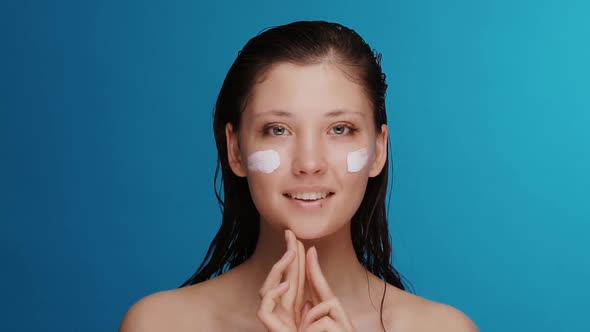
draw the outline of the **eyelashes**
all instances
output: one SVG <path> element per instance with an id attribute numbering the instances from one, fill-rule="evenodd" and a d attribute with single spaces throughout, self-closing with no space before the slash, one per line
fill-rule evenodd
<path id="1" fill-rule="evenodd" d="M 334 132 L 337 136 L 351 136 L 358 132 L 360 130 L 359 129 L 351 125 L 343 124 L 338 124 L 340 125 L 333 126 L 330 130 Z M 336 132 L 335 129 L 339 129 L 340 134 Z"/>
<path id="2" fill-rule="evenodd" d="M 280 124 L 268 124 L 263 126 L 259 132 L 265 137 L 273 137 L 288 136 L 292 134 L 289 129 L 285 126 Z M 354 136 L 360 129 L 351 124 L 342 123 L 332 126 L 328 131 L 335 136 Z"/>
<path id="3" fill-rule="evenodd" d="M 261 132 L 263 136 L 286 136 L 286 133 L 290 133 L 288 129 L 284 126 L 280 125 L 274 125 L 270 124 L 272 125 L 266 125 L 262 128 Z"/>

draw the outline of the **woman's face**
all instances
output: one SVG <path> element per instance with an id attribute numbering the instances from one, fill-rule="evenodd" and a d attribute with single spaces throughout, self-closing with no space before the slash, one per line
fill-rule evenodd
<path id="1" fill-rule="evenodd" d="M 327 63 L 301 66 L 289 63 L 282 63 L 272 67 L 266 74 L 263 81 L 254 85 L 247 106 L 242 115 L 240 128 L 236 134 L 229 123 L 226 128 L 230 164 L 236 176 L 246 176 L 253 201 L 261 216 L 261 220 L 277 230 L 288 228 L 300 239 L 315 239 L 330 235 L 348 224 L 362 201 L 369 178 L 380 174 L 387 157 L 387 127 L 383 124 L 380 134 L 375 128 L 372 106 L 361 86 L 349 80 L 344 72 L 335 65 Z"/>

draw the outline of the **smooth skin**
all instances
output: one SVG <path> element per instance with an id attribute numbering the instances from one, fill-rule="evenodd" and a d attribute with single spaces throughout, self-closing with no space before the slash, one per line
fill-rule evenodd
<path id="1" fill-rule="evenodd" d="M 366 270 L 357 259 L 350 232 L 350 220 L 362 200 L 368 179 L 380 173 L 387 158 L 387 125 L 382 125 L 379 133 L 375 127 L 372 107 L 362 87 L 352 81 L 340 66 L 327 62 L 303 66 L 287 63 L 276 64 L 254 87 L 243 115 L 239 133 L 227 123 L 226 134 L 230 166 L 235 175 L 247 178 L 253 200 L 260 214 L 260 230 L 257 244 L 253 254 L 245 262 L 215 278 L 187 287 L 161 292 L 145 297 L 132 306 L 121 323 L 120 332 L 183 331 L 381 331 L 381 300 L 386 286 L 382 313 L 383 323 L 388 332 L 418 332 L 425 331 L 473 332 L 478 330 L 467 316 L 453 307 L 425 299 L 394 287 Z M 298 209 L 284 194 L 288 191 L 296 191 L 307 185 L 320 185 L 328 187 L 335 193 L 321 210 Z M 244 161 L 253 153 L 270 148 L 277 150 L 281 157 L 281 166 L 271 174 L 250 171 Z M 355 173 L 348 173 L 345 153 L 369 146 L 374 152 L 366 167 Z M 354 126 L 359 130 L 352 133 L 347 126 Z M 268 110 L 281 110 L 278 114 Z"/>
<path id="2" fill-rule="evenodd" d="M 260 291 L 262 300 L 258 313 L 258 317 L 269 331 L 305 331 L 309 332 L 320 331 L 349 332 L 355 331 L 352 324 L 338 299 L 331 290 L 320 268 L 315 247 L 311 247 L 306 254 L 302 243 L 296 239 L 292 232 L 287 230 L 285 235 L 288 246 L 288 250 L 283 256 L 273 267 Z M 304 293 L 304 287 L 306 280 L 309 285 L 309 292 L 312 299 L 307 299 L 301 310 Z M 284 277 L 288 278 L 284 282 L 280 282 Z"/>
<path id="3" fill-rule="evenodd" d="M 338 298 L 331 289 L 320 267 L 316 250 L 313 246 L 306 251 L 301 241 L 297 240 L 291 231 L 287 231 L 285 236 L 288 249 L 272 267 L 258 293 L 258 308 L 255 314 L 249 309 L 250 303 L 239 296 L 247 280 L 241 278 L 238 267 L 216 278 L 188 287 L 155 293 L 140 300 L 127 312 L 120 326 L 120 332 L 209 331 L 308 331 L 382 331 L 378 313 L 381 288 L 376 292 L 372 289 L 372 314 L 361 314 L 352 317 L 347 314 Z M 446 332 L 478 332 L 477 328 L 469 318 L 455 308 L 424 299 L 388 285 L 383 314 L 385 328 L 390 332 L 425 332 L 429 331 Z M 379 283 L 378 277 L 368 273 L 372 285 Z"/>

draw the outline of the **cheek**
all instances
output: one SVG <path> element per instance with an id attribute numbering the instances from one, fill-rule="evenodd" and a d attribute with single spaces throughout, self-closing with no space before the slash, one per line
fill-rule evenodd
<path id="1" fill-rule="evenodd" d="M 269 199 L 269 194 L 275 191 L 275 187 L 279 177 L 276 173 L 272 173 L 268 174 L 256 172 L 257 173 L 250 173 L 247 177 L 248 184 L 253 201 L 257 205 L 262 204 Z"/>
<path id="2" fill-rule="evenodd" d="M 327 160 L 331 167 L 337 171 L 337 173 L 347 178 L 355 178 L 368 176 L 369 170 L 369 163 L 373 156 L 373 149 L 365 147 L 355 148 L 347 147 L 349 148 L 333 149 L 326 154 Z"/>
<path id="3" fill-rule="evenodd" d="M 367 187 L 369 176 L 369 161 L 372 156 L 371 150 L 367 148 L 361 148 L 341 153 L 339 164 L 339 171 L 338 173 L 339 181 L 342 186 L 341 214 L 345 220 L 350 220 L 362 202 Z"/>
<path id="4" fill-rule="evenodd" d="M 279 154 L 276 150 L 268 149 L 254 152 L 247 156 L 247 168 L 249 172 L 258 172 L 268 174 L 272 173 L 279 168 L 281 163 L 281 159 Z"/>
<path id="5" fill-rule="evenodd" d="M 368 161 L 370 157 L 370 152 L 366 149 L 348 149 L 328 154 L 332 160 L 331 167 L 334 171 L 337 183 L 340 188 L 340 197 L 338 201 L 338 210 L 334 212 L 344 220 L 349 220 L 356 211 L 362 201 L 368 183 L 369 173 Z"/>
<path id="6" fill-rule="evenodd" d="M 288 166 L 289 161 L 284 159 L 287 155 L 282 149 L 275 147 L 266 147 L 262 149 L 249 152 L 245 158 L 247 170 L 247 181 L 252 199 L 256 207 L 261 214 L 264 214 L 272 208 L 273 200 L 277 199 L 275 193 L 279 192 L 277 187 L 285 176 Z"/>
<path id="7" fill-rule="evenodd" d="M 353 173 L 358 172 L 362 170 L 366 167 L 371 156 L 371 153 L 368 148 L 362 148 L 357 150 L 353 151 L 347 153 L 347 171 Z"/>

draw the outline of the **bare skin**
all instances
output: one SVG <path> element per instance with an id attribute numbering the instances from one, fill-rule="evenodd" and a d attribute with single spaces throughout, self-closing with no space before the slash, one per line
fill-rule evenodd
<path id="1" fill-rule="evenodd" d="M 437 331 L 470 332 L 478 330 L 463 313 L 451 307 L 424 299 L 387 284 L 382 313 L 380 308 L 385 282 L 364 269 L 357 259 L 350 232 L 351 218 L 362 200 L 368 179 L 381 173 L 387 158 L 387 125 L 376 130 L 372 107 L 361 86 L 349 80 L 340 67 L 328 63 L 301 66 L 287 63 L 276 65 L 265 75 L 265 79 L 253 87 L 248 106 L 241 116 L 242 124 L 237 132 L 228 122 L 226 129 L 228 160 L 235 175 L 247 178 L 252 198 L 261 217 L 259 238 L 253 255 L 239 266 L 213 279 L 190 287 L 157 293 L 141 300 L 130 309 L 122 323 L 120 332 L 149 331 L 296 331 L 301 321 L 331 298 L 332 309 L 341 313 L 330 328 L 317 330 L 340 331 L 382 331 L 380 313 L 387 331 Z M 281 166 L 269 174 L 247 168 L 247 161 L 252 152 L 274 149 L 281 155 Z M 333 196 L 324 196 L 322 209 L 305 209 L 296 206 L 292 193 L 331 192 Z M 312 300 L 313 306 L 306 311 L 300 305 L 287 305 L 287 311 L 293 309 L 292 320 L 281 326 L 271 323 L 279 315 L 283 304 L 298 296 L 303 300 Z M 347 170 L 347 153 L 364 147 L 372 151 L 367 163 L 358 173 Z M 268 297 L 284 279 L 291 281 L 289 288 L 282 290 L 276 300 L 280 305 L 267 310 Z M 296 254 L 277 277 L 272 268 L 289 249 Z M 303 270 L 306 282 L 303 286 L 297 276 Z M 285 239 L 285 230 L 298 238 Z"/>
<path id="2" fill-rule="evenodd" d="M 268 275 L 261 271 L 270 271 L 274 263 L 278 261 L 285 252 L 286 247 L 284 237 L 269 231 L 261 239 L 254 255 L 241 265 L 216 278 L 193 286 L 157 293 L 143 299 L 133 306 L 127 314 L 121 326 L 120 332 L 150 331 L 266 331 L 267 327 L 256 317 L 261 303 L 259 291 Z M 334 293 L 341 303 L 354 327 L 354 331 L 382 331 L 379 309 L 385 283 L 374 275 L 367 272 L 356 260 L 349 235 L 344 230 L 323 241 L 312 244 L 317 248 L 319 261 L 324 275 Z M 449 306 L 431 301 L 411 294 L 388 284 L 383 309 L 383 322 L 387 331 L 477 331 L 475 325 L 461 312 Z M 305 298 L 309 298 L 309 290 L 306 286 Z M 292 264 L 297 264 L 297 254 Z"/>

